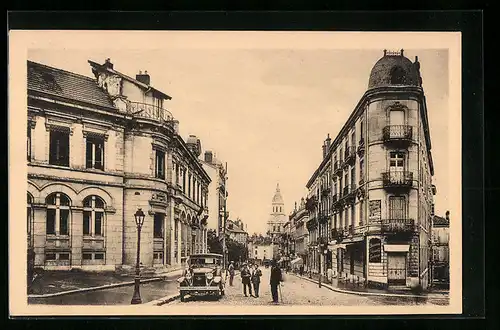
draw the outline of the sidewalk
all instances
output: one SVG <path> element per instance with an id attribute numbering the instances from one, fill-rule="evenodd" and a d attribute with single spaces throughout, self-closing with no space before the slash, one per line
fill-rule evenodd
<path id="1" fill-rule="evenodd" d="M 132 272 L 116 271 L 93 272 L 76 270 L 70 271 L 44 271 L 37 276 L 33 282 L 30 289 L 29 296 L 34 297 L 47 297 L 67 294 L 79 292 L 93 291 L 97 290 L 129 285 L 134 284 L 134 276 Z M 168 269 L 160 269 L 156 271 L 144 270 L 141 274 L 141 283 L 156 281 L 161 280 L 165 277 L 170 276 L 174 276 L 178 272 L 180 276 L 180 268 L 172 268 Z"/>
<path id="2" fill-rule="evenodd" d="M 411 292 L 410 289 L 406 290 L 388 289 L 378 289 L 366 287 L 362 284 L 346 282 L 339 282 L 337 278 L 334 278 L 330 281 L 325 281 L 324 277 L 322 277 L 322 286 L 323 286 L 333 291 L 344 293 L 363 295 L 375 295 L 382 296 L 403 297 L 426 298 L 445 299 L 449 299 L 449 292 L 447 291 L 437 290 L 429 291 L 420 295 L 416 295 Z M 293 273 L 289 273 L 286 275 L 292 275 L 309 281 L 318 284 L 319 274 L 312 274 L 311 278 L 309 274 L 302 276 Z"/>

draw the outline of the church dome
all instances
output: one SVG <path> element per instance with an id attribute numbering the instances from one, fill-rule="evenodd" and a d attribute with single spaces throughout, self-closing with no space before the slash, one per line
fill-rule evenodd
<path id="1" fill-rule="evenodd" d="M 391 86 L 419 86 L 421 85 L 419 73 L 419 62 L 417 61 L 414 63 L 403 55 L 403 49 L 399 52 L 389 52 L 384 49 L 384 56 L 376 62 L 371 71 L 369 80 L 368 89 Z"/>
<path id="2" fill-rule="evenodd" d="M 272 202 L 274 204 L 284 204 L 284 201 L 280 191 L 279 184 L 277 184 L 276 192 L 275 193 Z"/>

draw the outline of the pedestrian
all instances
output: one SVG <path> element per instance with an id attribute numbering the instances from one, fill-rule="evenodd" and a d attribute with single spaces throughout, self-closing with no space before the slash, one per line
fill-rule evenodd
<path id="1" fill-rule="evenodd" d="M 260 282 L 260 278 L 262 275 L 262 273 L 260 269 L 259 268 L 258 264 L 255 264 L 254 269 L 252 272 L 251 282 L 252 282 L 254 290 L 254 293 L 255 297 L 259 297 L 259 290 Z"/>
<path id="2" fill-rule="evenodd" d="M 248 286 L 248 290 L 251 297 L 253 297 L 251 283 L 251 273 L 249 268 L 247 264 L 245 262 L 241 270 L 242 283 L 243 285 L 243 290 L 245 297 L 248 297 L 247 292 L 247 288 Z"/>
<path id="3" fill-rule="evenodd" d="M 304 267 L 302 264 L 300 267 L 300 276 L 303 276 L 304 268 Z"/>
<path id="4" fill-rule="evenodd" d="M 279 302 L 278 297 L 278 287 L 283 280 L 282 275 L 281 269 L 278 266 L 276 260 L 273 260 L 271 266 L 270 282 L 272 298 L 273 298 L 273 303 L 277 304 Z"/>
<path id="5" fill-rule="evenodd" d="M 231 261 L 229 266 L 227 270 L 227 273 L 229 273 L 229 285 L 232 286 L 233 286 L 233 281 L 235 273 L 235 270 L 234 263 L 235 262 Z"/>

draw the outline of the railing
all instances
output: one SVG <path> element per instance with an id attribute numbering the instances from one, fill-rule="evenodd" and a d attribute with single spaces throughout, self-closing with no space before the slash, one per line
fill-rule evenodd
<path id="1" fill-rule="evenodd" d="M 324 188 L 323 186 L 322 192 L 322 196 L 328 196 L 329 192 L 330 194 L 331 188 L 329 186 L 325 186 Z"/>
<path id="2" fill-rule="evenodd" d="M 413 178 L 413 173 L 409 171 L 403 171 L 391 171 L 382 173 L 383 186 L 387 187 L 410 187 L 412 186 Z"/>
<path id="3" fill-rule="evenodd" d="M 412 126 L 406 125 L 391 125 L 383 128 L 383 138 L 385 141 L 394 140 L 411 140 L 412 138 Z"/>
<path id="4" fill-rule="evenodd" d="M 342 172 L 341 161 L 336 161 L 334 164 L 334 173 L 340 174 L 341 176 Z"/>
<path id="5" fill-rule="evenodd" d="M 365 148 L 365 143 L 363 138 L 362 137 L 359 141 L 358 145 L 357 152 L 360 157 L 364 154 Z"/>
<path id="6" fill-rule="evenodd" d="M 127 106 L 127 113 L 131 114 L 134 116 L 143 118 L 150 119 L 162 122 L 172 122 L 174 119 L 171 113 L 167 110 L 157 106 L 150 104 L 141 103 L 137 102 L 129 102 Z"/>
<path id="7" fill-rule="evenodd" d="M 344 159 L 346 164 L 350 163 L 356 159 L 356 147 L 354 146 L 348 146 L 345 151 L 345 155 Z"/>
<path id="8" fill-rule="evenodd" d="M 335 228 L 334 228 L 332 229 L 331 230 L 331 234 L 332 238 L 338 241 L 342 241 L 343 237 L 343 230 Z"/>
<path id="9" fill-rule="evenodd" d="M 332 196 L 332 203 L 334 203 L 338 201 L 338 196 L 339 195 L 335 194 L 333 195 Z"/>
<path id="10" fill-rule="evenodd" d="M 413 232 L 415 227 L 414 224 L 414 220 L 412 219 L 383 219 L 381 222 L 381 228 L 382 232 L 391 233 L 404 233 Z"/>

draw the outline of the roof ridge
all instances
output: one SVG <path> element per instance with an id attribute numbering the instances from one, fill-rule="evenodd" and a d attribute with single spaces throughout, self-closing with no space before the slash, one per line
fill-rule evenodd
<path id="1" fill-rule="evenodd" d="M 45 68 L 60 72 L 74 76 L 82 78 L 84 78 L 90 81 L 95 82 L 95 79 L 91 77 L 76 73 L 66 70 L 59 68 L 53 67 L 48 65 L 33 61 L 29 60 L 27 60 L 28 64 L 30 64 Z"/>

